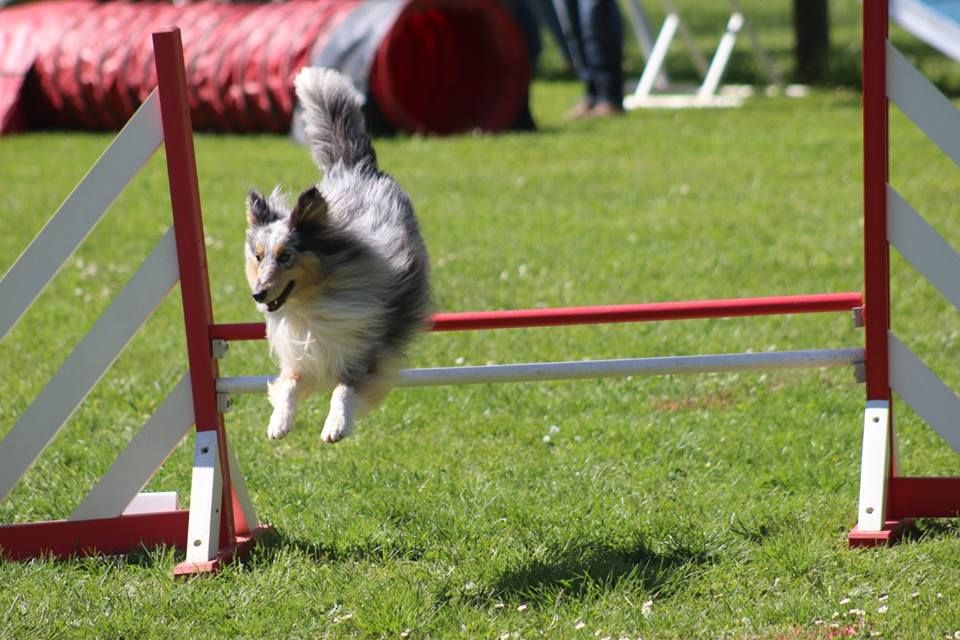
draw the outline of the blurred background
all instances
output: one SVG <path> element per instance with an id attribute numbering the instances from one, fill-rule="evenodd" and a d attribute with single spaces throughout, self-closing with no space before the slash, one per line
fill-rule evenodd
<path id="1" fill-rule="evenodd" d="M 270 3 L 233 3 L 97 2 L 93 0 L 13 0 L 0 10 L 0 134 L 51 128 L 110 130 L 120 127 L 155 86 L 150 31 L 175 23 L 182 28 L 194 124 L 196 129 L 229 132 L 287 132 L 295 120 L 292 78 L 303 65 L 335 67 L 344 71 L 367 98 L 367 117 L 375 133 L 409 132 L 444 135 L 473 130 L 491 131 L 535 129 L 529 103 L 529 82 L 577 78 L 580 57 L 571 46 L 570 20 L 564 0 L 292 0 Z M 722 82 L 753 87 L 784 83 L 858 88 L 860 73 L 859 1 L 842 0 L 618 0 L 622 24 L 622 60 L 624 93 L 631 94 L 640 78 L 652 45 L 669 13 L 679 17 L 682 36 L 674 39 L 662 67 L 671 84 L 698 83 L 734 12 L 747 20 L 723 70 Z M 895 25 L 890 37 L 923 73 L 948 94 L 960 93 L 960 66 L 949 54 L 960 57 L 960 3 L 950 0 L 895 0 L 893 15 L 913 33 Z M 702 52 L 699 67 L 690 46 Z M 947 56 L 931 45 L 945 45 Z"/>

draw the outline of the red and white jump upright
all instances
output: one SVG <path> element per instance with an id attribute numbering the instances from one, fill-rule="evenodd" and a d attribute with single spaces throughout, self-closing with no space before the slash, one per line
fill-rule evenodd
<path id="1" fill-rule="evenodd" d="M 186 549 L 186 560 L 175 569 L 176 574 L 216 571 L 237 553 L 243 553 L 265 528 L 259 524 L 234 455 L 228 443 L 215 388 L 218 370 L 207 332 L 213 320 L 180 30 L 170 29 L 153 35 L 158 86 L 0 282 L 0 297 L 23 305 L 4 304 L 0 309 L 0 338 L 5 336 L 101 218 L 110 205 L 162 143 L 165 148 L 174 224 L 0 444 L 0 500 L 7 496 L 179 279 L 186 331 L 189 370 L 99 482 L 66 520 L 0 526 L 0 549 L 6 559 L 21 559 L 45 555 L 64 557 L 93 553 L 125 553 L 146 546 L 166 545 Z M 195 423 L 196 445 L 189 511 L 177 508 L 176 494 L 139 492 Z"/>
<path id="2" fill-rule="evenodd" d="M 960 310 L 960 256 L 889 184 L 889 102 L 893 103 L 959 166 L 960 162 L 960 112 L 888 41 L 889 5 L 888 0 L 864 0 L 863 5 L 863 101 L 864 159 L 866 383 L 867 398 L 864 425 L 858 521 L 848 538 L 851 546 L 868 546 L 888 543 L 896 539 L 915 517 L 955 517 L 960 515 L 960 477 L 903 477 L 898 475 L 892 399 L 894 391 L 954 449 L 960 452 L 960 400 L 891 330 L 890 249 L 891 245 L 954 306 Z"/>

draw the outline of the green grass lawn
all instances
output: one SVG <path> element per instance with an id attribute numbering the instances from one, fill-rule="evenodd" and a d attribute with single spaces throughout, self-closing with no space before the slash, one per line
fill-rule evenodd
<path id="1" fill-rule="evenodd" d="M 960 631 L 960 530 L 953 521 L 923 521 L 914 536 L 895 548 L 850 552 L 845 535 L 855 520 L 864 393 L 848 369 L 402 390 L 361 424 L 356 436 L 333 447 L 318 440 L 327 401 L 319 396 L 302 408 L 296 431 L 279 443 L 265 438 L 269 407 L 264 397 L 241 397 L 226 420 L 259 515 L 276 528 L 244 564 L 232 565 L 216 578 L 177 582 L 169 574 L 182 553 L 153 549 L 124 557 L 0 564 L 0 638 L 292 637 L 481 638 L 825 638 L 829 637 L 942 638 Z M 755 98 L 735 111 L 636 112 L 614 121 L 565 123 L 561 115 L 578 95 L 572 82 L 537 82 L 532 94 L 538 134 L 377 140 L 380 163 L 411 192 L 431 252 L 436 305 L 450 311 L 846 291 L 862 289 L 859 95 L 850 89 L 824 89 L 803 100 Z M 154 158 L 0 348 L 0 434 L 8 431 L 170 222 L 163 154 Z M 186 369 L 180 310 L 175 289 L 0 510 L 3 523 L 66 517 Z M 858 346 L 863 336 L 845 314 L 425 335 L 412 351 L 416 366 Z M 216 319 L 223 322 L 257 321 L 242 274 L 243 200 L 247 187 L 300 189 L 317 178 L 306 152 L 281 137 L 199 135 L 196 142 Z M 108 135 L 28 134 L 0 140 L 0 272 L 7 269 L 110 140 Z M 957 169 L 898 114 L 893 113 L 892 179 L 898 190 L 957 246 L 960 235 Z M 948 304 L 895 256 L 893 317 L 896 332 L 954 387 L 960 386 L 958 324 Z M 960 473 L 960 458 L 901 404 L 897 410 L 903 471 L 923 475 Z M 188 499 L 191 437 L 178 448 L 147 489 L 175 490 Z M 272 373 L 265 344 L 235 344 L 222 366 L 226 375 Z"/>

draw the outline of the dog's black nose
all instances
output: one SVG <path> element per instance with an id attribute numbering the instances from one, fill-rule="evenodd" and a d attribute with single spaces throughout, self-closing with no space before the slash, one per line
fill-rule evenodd
<path id="1" fill-rule="evenodd" d="M 252 296 L 255 301 L 259 303 L 263 303 L 267 296 L 267 290 L 266 289 L 253 293 Z"/>

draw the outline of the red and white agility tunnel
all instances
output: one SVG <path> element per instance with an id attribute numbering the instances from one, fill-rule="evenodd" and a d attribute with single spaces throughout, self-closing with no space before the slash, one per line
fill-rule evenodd
<path id="1" fill-rule="evenodd" d="M 530 76 L 525 42 L 516 25 L 497 0 L 293 0 L 269 4 L 202 2 L 177 5 L 157 2 L 95 2 L 91 0 L 60 0 L 25 4 L 0 11 L 0 134 L 36 128 L 120 129 L 157 85 L 150 34 L 173 23 L 183 30 L 191 115 L 195 129 L 229 132 L 289 131 L 294 110 L 293 77 L 302 66 L 328 66 L 343 70 L 376 105 L 388 125 L 405 131 L 446 134 L 475 129 L 497 131 L 511 127 L 524 107 Z"/>

